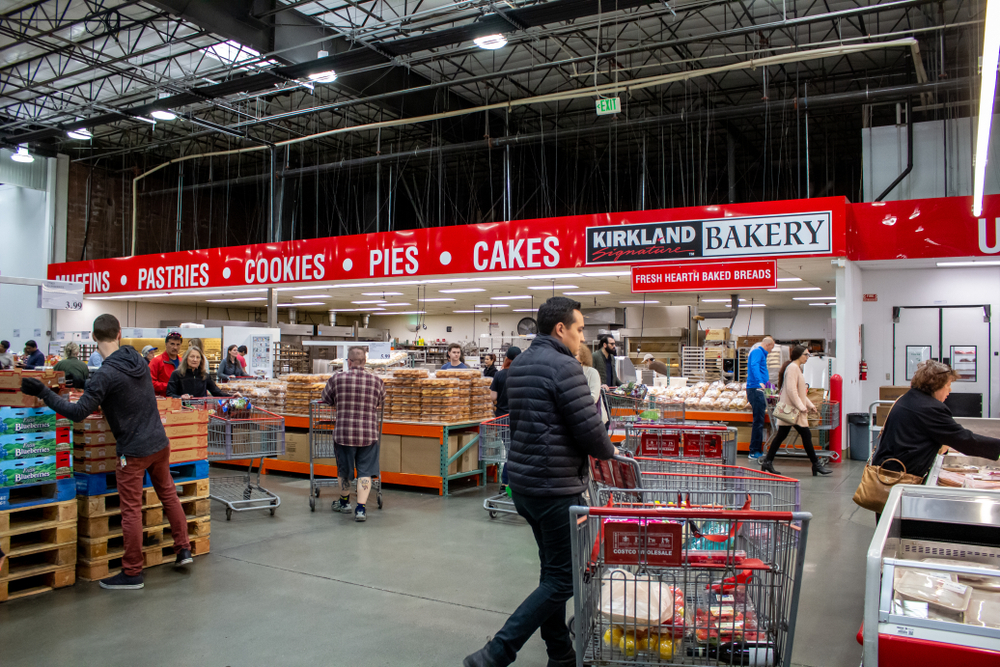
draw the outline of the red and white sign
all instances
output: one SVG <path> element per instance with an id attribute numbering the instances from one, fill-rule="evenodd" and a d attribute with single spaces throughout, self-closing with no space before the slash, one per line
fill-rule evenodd
<path id="1" fill-rule="evenodd" d="M 863 302 L 878 302 L 878 295 L 874 293 L 867 293 L 863 295 Z"/>
<path id="2" fill-rule="evenodd" d="M 590 271 L 603 271 L 611 267 L 597 266 L 605 261 L 619 270 L 628 264 L 609 256 L 588 260 L 588 228 L 596 243 L 604 239 L 618 250 L 631 244 L 648 250 L 672 242 L 672 233 L 685 242 L 683 228 L 693 228 L 691 261 L 698 261 L 698 253 L 718 259 L 756 254 L 779 256 L 845 256 L 847 207 L 845 198 L 826 198 L 561 217 L 522 221 L 444 227 L 188 251 L 49 265 L 48 278 L 85 282 L 87 295 L 273 286 L 344 281 L 392 280 L 398 285 L 429 276 L 507 272 L 526 272 L 589 267 Z M 607 228 L 622 225 L 621 236 Z M 651 231 L 643 237 L 642 226 L 651 226 Z"/>
<path id="3" fill-rule="evenodd" d="M 979 218 L 972 216 L 972 197 L 954 197 L 855 204 L 850 207 L 852 220 L 848 224 L 848 258 L 857 261 L 925 258 L 980 257 L 996 259 L 1000 250 L 1000 195 L 984 196 L 984 214 Z"/>
<path id="4" fill-rule="evenodd" d="M 767 289 L 776 287 L 776 260 L 760 260 L 749 262 L 693 262 L 654 266 L 632 266 L 632 293 L 655 292 L 689 292 Z"/>

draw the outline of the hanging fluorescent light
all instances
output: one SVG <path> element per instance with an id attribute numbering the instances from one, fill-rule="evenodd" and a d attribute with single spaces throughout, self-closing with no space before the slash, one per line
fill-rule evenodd
<path id="1" fill-rule="evenodd" d="M 360 305 L 377 304 L 384 304 L 387 302 L 384 300 L 363 300 L 359 301 L 351 301 L 352 304 Z"/>
<path id="2" fill-rule="evenodd" d="M 525 308 L 521 309 L 514 309 L 510 312 L 536 312 L 537 309 L 529 308 Z"/>
<path id="3" fill-rule="evenodd" d="M 570 285 L 555 285 L 533 286 L 529 286 L 528 289 L 533 290 L 550 290 L 557 289 L 561 290 L 566 289 L 575 289 L 579 288 L 575 285 Z"/>
<path id="4" fill-rule="evenodd" d="M 458 314 L 463 314 L 480 313 L 485 312 L 482 310 L 455 310 L 457 311 L 453 311 L 453 313 Z"/>
<path id="5" fill-rule="evenodd" d="M 777 278 L 776 281 L 779 282 L 798 282 L 802 281 L 802 278 L 796 277 L 787 277 L 783 278 Z"/>
<path id="6" fill-rule="evenodd" d="M 29 152 L 27 144 L 22 144 L 17 147 L 16 152 L 11 155 L 11 159 L 16 162 L 23 163 L 30 163 L 34 161 L 34 157 Z"/>
<path id="7" fill-rule="evenodd" d="M 389 307 L 393 307 L 412 306 L 412 304 L 407 302 L 391 303 L 386 302 L 381 304 L 382 306 L 387 308 Z"/>
<path id="8" fill-rule="evenodd" d="M 653 300 L 641 301 L 635 300 L 637 301 L 621 301 L 618 303 L 627 305 L 629 304 L 646 305 L 657 304 L 660 302 L 657 300 Z"/>
<path id="9" fill-rule="evenodd" d="M 831 300 L 835 300 L 836 298 L 835 296 L 827 297 L 819 296 L 815 296 L 801 297 L 793 297 L 793 301 L 808 301 Z"/>
<path id="10" fill-rule="evenodd" d="M 797 287 L 795 288 L 774 288 L 766 290 L 769 292 L 793 292 L 816 291 L 820 291 L 823 289 L 819 287 Z"/>
<path id="11" fill-rule="evenodd" d="M 85 128 L 80 128 L 76 129 L 67 131 L 67 136 L 70 138 L 80 140 L 88 140 L 92 138 L 92 132 Z"/>
<path id="12" fill-rule="evenodd" d="M 455 301 L 455 298 L 424 298 L 426 299 L 419 299 L 425 303 L 430 302 L 442 302 Z"/>
<path id="13" fill-rule="evenodd" d="M 997 75 L 998 63 L 1000 56 L 1000 7 L 997 2 L 987 2 L 982 61 L 982 76 L 980 90 L 979 115 L 974 170 L 974 187 L 973 216 L 982 216 L 986 168 Z"/>
<path id="14" fill-rule="evenodd" d="M 604 295 L 610 294 L 610 291 L 567 291 L 563 292 L 564 295 L 581 296 Z"/>
<path id="15" fill-rule="evenodd" d="M 732 299 L 702 299 L 701 302 L 704 303 L 731 303 Z M 743 302 L 747 301 L 747 299 L 741 298 L 738 301 Z"/>
<path id="16" fill-rule="evenodd" d="M 478 308 L 505 308 L 510 306 L 505 304 L 476 304 L 475 307 Z"/>
<path id="17" fill-rule="evenodd" d="M 333 69 L 321 72 L 307 75 L 309 80 L 316 83 L 333 83 L 337 78 L 337 74 Z M 329 52 L 325 50 L 320 50 L 317 55 L 317 59 L 325 58 L 329 56 Z"/>
<path id="18" fill-rule="evenodd" d="M 402 296 L 404 293 L 394 292 L 374 292 L 372 293 L 364 293 L 361 295 L 366 296 L 382 297 L 389 296 Z"/>
<path id="19" fill-rule="evenodd" d="M 832 307 L 836 305 L 835 301 L 832 303 L 811 303 L 808 305 L 813 306 L 821 306 Z"/>
<path id="20" fill-rule="evenodd" d="M 507 40 L 503 34 L 494 34 L 480 37 L 474 39 L 474 43 L 480 48 L 488 50 L 494 50 L 499 49 L 507 45 Z"/>
<path id="21" fill-rule="evenodd" d="M 176 119 L 176 114 L 168 110 L 155 110 L 150 114 L 155 120 L 166 121 L 172 121 Z"/>
<path id="22" fill-rule="evenodd" d="M 292 308 L 308 306 L 328 305 L 323 302 L 297 302 L 299 303 L 294 303 L 278 304 L 279 307 L 290 307 Z"/>
<path id="23" fill-rule="evenodd" d="M 517 295 L 515 296 L 503 296 L 489 297 L 493 300 L 502 301 L 531 299 L 535 297 L 528 295 Z"/>
<path id="24" fill-rule="evenodd" d="M 459 289 L 450 289 L 438 290 L 441 294 L 464 293 L 483 292 L 486 290 L 483 288 L 463 288 Z"/>
<path id="25" fill-rule="evenodd" d="M 994 261 L 951 261 L 937 262 L 936 267 L 961 267 L 984 266 L 1000 266 L 1000 261 L 992 260 Z"/>

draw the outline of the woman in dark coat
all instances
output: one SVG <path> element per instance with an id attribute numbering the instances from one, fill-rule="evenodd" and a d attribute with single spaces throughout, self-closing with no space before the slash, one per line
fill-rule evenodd
<path id="1" fill-rule="evenodd" d="M 245 367 L 241 364 L 236 345 L 230 345 L 226 352 L 226 357 L 220 364 L 217 371 L 217 377 L 220 382 L 227 382 L 234 377 L 248 376 Z"/>
<path id="2" fill-rule="evenodd" d="M 210 395 L 220 397 L 227 397 L 231 395 L 218 388 L 214 381 L 209 375 L 207 369 L 207 361 L 199 348 L 190 345 L 178 367 L 170 376 L 166 392 L 168 397 L 181 398 L 202 398 Z"/>
<path id="3" fill-rule="evenodd" d="M 493 378 L 498 371 L 497 367 L 495 365 L 496 359 L 496 355 L 492 353 L 486 353 L 484 357 L 483 376 Z"/>

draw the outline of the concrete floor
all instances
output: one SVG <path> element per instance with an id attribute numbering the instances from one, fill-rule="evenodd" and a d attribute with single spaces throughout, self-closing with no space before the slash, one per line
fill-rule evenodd
<path id="1" fill-rule="evenodd" d="M 460 665 L 464 656 L 482 646 L 537 583 L 537 551 L 527 526 L 516 516 L 490 520 L 481 506 L 485 491 L 471 487 L 447 499 L 410 490 L 386 489 L 384 511 L 370 510 L 367 524 L 355 524 L 350 516 L 330 513 L 328 496 L 314 514 L 308 511 L 308 480 L 272 475 L 265 484 L 281 496 L 282 504 L 273 518 L 263 512 L 243 513 L 226 522 L 220 503 L 213 503 L 212 551 L 183 573 L 164 566 L 147 570 L 145 590 L 110 592 L 88 583 L 0 606 L 0 653 L 4 667 L 99 664 L 105 667 L 188 663 L 210 666 L 286 665 L 433 666 Z M 802 508 L 813 513 L 794 653 L 794 665 L 806 667 L 858 667 L 861 651 L 855 639 L 862 612 L 864 552 L 874 531 L 874 517 L 850 502 L 864 464 L 849 461 L 828 478 L 811 478 L 805 461 L 778 460 L 778 470 L 802 480 Z M 537 634 L 523 649 L 517 665 L 544 667 L 547 658 Z"/>

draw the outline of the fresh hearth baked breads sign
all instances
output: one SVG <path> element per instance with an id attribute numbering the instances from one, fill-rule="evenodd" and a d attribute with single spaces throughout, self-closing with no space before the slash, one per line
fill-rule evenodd
<path id="1" fill-rule="evenodd" d="M 187 251 L 49 265 L 48 278 L 86 283 L 85 294 L 154 295 L 177 291 L 217 293 L 218 289 L 251 288 L 378 280 L 380 284 L 413 284 L 431 276 L 448 276 L 503 272 L 542 272 L 570 268 L 605 276 L 608 263 L 626 271 L 630 264 L 650 261 L 805 256 L 845 256 L 847 203 L 842 197 L 591 215 L 443 227 Z"/>

